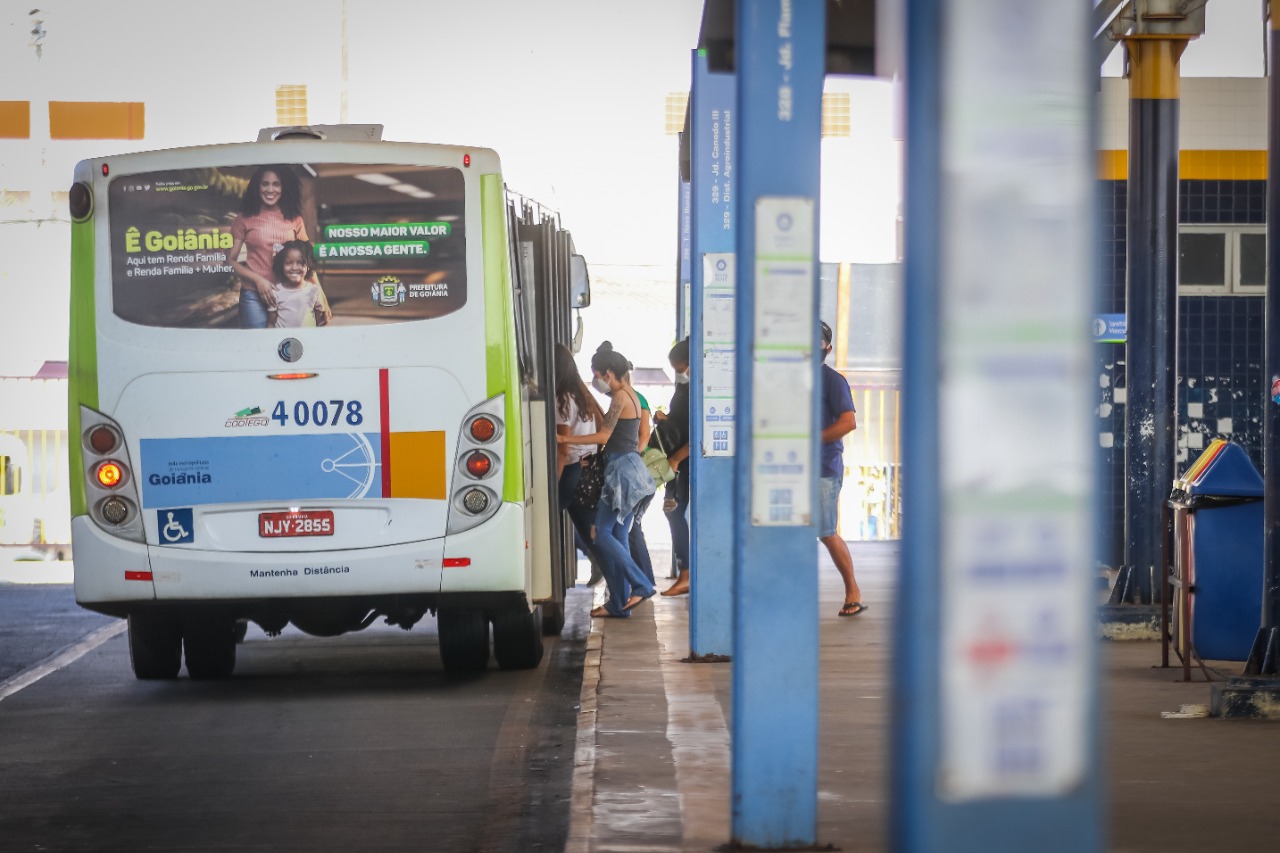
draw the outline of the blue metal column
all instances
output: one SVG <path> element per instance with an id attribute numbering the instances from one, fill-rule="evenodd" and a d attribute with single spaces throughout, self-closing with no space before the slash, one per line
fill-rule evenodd
<path id="1" fill-rule="evenodd" d="M 1265 404 L 1264 429 L 1264 580 L 1260 629 L 1245 669 L 1245 674 L 1271 677 L 1273 691 L 1280 672 L 1280 76 L 1274 64 L 1280 59 L 1280 8 L 1273 4 L 1271 8 L 1269 33 L 1271 52 L 1268 87 L 1269 123 L 1268 127 L 1267 240 L 1267 282 L 1265 332 L 1265 356 L 1268 400 Z"/>
<path id="2" fill-rule="evenodd" d="M 736 404 L 724 391 L 725 368 L 732 368 L 732 327 L 728 341 L 718 327 L 724 318 L 733 319 L 734 247 L 733 215 L 735 88 L 733 75 L 710 73 L 704 51 L 693 51 L 689 112 L 693 231 L 690 358 L 692 382 L 690 404 L 691 436 L 691 582 L 689 623 L 691 652 L 695 655 L 731 655 L 734 505 L 724 497 L 734 494 L 733 432 Z M 712 266 L 712 288 L 706 289 L 706 266 Z M 728 279 L 729 287 L 717 282 L 715 278 Z M 709 314 L 712 334 L 706 333 Z"/>
<path id="3" fill-rule="evenodd" d="M 691 287 L 692 251 L 692 208 L 691 183 L 678 176 L 679 228 L 679 240 L 677 274 L 676 313 L 676 340 L 682 339 L 689 334 L 689 302 Z"/>
<path id="4" fill-rule="evenodd" d="M 1095 71 L 1088 63 L 1087 5 L 1006 0 L 908 0 L 905 10 L 906 72 L 904 390 L 902 563 L 894 621 L 893 750 L 890 850 L 959 853 L 1085 853 L 1102 848 L 1098 774 L 1096 613 L 1090 585 L 1094 531 L 1088 321 L 1096 275 L 1094 150 L 1090 111 Z"/>
<path id="5" fill-rule="evenodd" d="M 1267 396 L 1264 406 L 1264 560 L 1260 626 L 1241 676 L 1210 685 L 1211 714 L 1224 717 L 1280 719 L 1280 642 L 1280 78 L 1275 65 L 1280 47 L 1280 10 L 1272 4 L 1269 31 L 1271 58 L 1268 87 L 1267 280 L 1265 307 L 1265 388 Z"/>
<path id="6" fill-rule="evenodd" d="M 735 535 L 731 841 L 762 848 L 813 845 L 816 832 L 818 713 L 817 546 L 816 542 L 818 378 L 817 339 L 817 204 L 820 164 L 821 100 L 825 67 L 825 4 L 811 0 L 737 0 L 735 18 L 735 75 L 737 79 L 736 253 L 739 282 L 737 312 L 737 479 Z M 777 421 L 790 422 L 783 435 L 770 427 Z"/>

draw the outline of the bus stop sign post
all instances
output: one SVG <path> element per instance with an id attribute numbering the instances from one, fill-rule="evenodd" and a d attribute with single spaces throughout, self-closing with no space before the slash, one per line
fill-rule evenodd
<path id="1" fill-rule="evenodd" d="M 816 842 L 818 683 L 816 476 L 818 400 L 816 250 L 822 97 L 825 50 L 825 3 L 785 0 L 738 0 L 734 17 L 738 114 L 734 195 L 739 288 L 737 295 L 737 484 L 735 525 L 731 841 L 757 848 L 802 847 Z"/>
<path id="2" fill-rule="evenodd" d="M 690 110 L 693 247 L 691 333 L 690 463 L 691 467 L 691 586 L 689 612 L 690 650 L 695 656 L 732 655 L 732 576 L 734 505 L 723 498 L 734 493 L 734 436 L 737 428 L 734 380 L 735 306 L 733 176 L 734 76 L 709 72 L 705 50 L 696 50 L 692 58 Z"/>
<path id="3" fill-rule="evenodd" d="M 1097 761 L 1097 619 L 1090 584 L 1094 534 L 1088 322 L 1097 266 L 1093 227 L 1092 77 L 1086 33 L 1088 8 L 1081 4 L 1028 4 L 1020 0 L 909 0 L 907 5 L 906 298 L 904 325 L 905 458 L 902 569 L 895 620 L 892 850 L 915 851 L 1088 851 L 1102 849 Z M 974 453 L 995 441 L 999 452 Z"/>

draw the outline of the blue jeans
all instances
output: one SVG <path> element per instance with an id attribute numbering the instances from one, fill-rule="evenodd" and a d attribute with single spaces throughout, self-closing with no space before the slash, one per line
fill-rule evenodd
<path id="1" fill-rule="evenodd" d="M 239 316 L 241 328 L 266 328 L 268 319 L 267 309 L 263 302 L 255 284 L 242 281 L 239 300 Z"/>
<path id="2" fill-rule="evenodd" d="M 686 571 L 690 565 L 689 555 L 690 549 L 690 530 L 687 517 L 690 494 L 689 474 L 685 469 L 691 464 L 686 460 L 675 478 L 666 485 L 664 508 L 671 532 L 673 554 L 677 569 Z M 674 506 L 668 509 L 669 501 L 674 501 Z"/>
<path id="3" fill-rule="evenodd" d="M 596 535 L 594 545 L 608 589 L 608 597 L 604 606 L 612 616 L 629 616 L 624 606 L 631 595 L 650 596 L 656 591 L 653 583 L 648 580 L 631 555 L 628 545 L 628 536 L 634 514 L 628 514 L 620 520 L 614 511 L 602 500 L 597 508 L 595 520 Z"/>
<path id="4" fill-rule="evenodd" d="M 642 527 L 642 519 L 654 496 L 650 495 L 642 500 L 637 506 L 634 512 L 634 517 L 628 537 L 629 552 L 645 576 L 651 586 L 656 584 L 652 562 L 647 546 L 647 542 Z"/>

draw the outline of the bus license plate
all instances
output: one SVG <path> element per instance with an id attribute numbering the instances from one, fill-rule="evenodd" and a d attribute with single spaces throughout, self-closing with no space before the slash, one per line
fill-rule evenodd
<path id="1" fill-rule="evenodd" d="M 265 512 L 259 514 L 259 536 L 266 538 L 308 536 L 331 536 L 334 532 L 334 515 L 332 511 L 321 510 L 291 512 Z"/>

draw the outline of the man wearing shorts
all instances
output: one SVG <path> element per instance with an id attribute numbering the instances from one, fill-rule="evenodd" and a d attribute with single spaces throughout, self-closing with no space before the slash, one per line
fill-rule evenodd
<path id="1" fill-rule="evenodd" d="M 820 346 L 822 351 L 821 380 L 822 399 L 821 420 L 819 539 L 827 549 L 844 582 L 845 596 L 839 616 L 855 616 L 868 608 L 861 601 L 860 590 L 855 580 L 852 559 L 846 543 L 837 532 L 838 500 L 844 474 L 842 437 L 856 429 L 856 414 L 849 385 L 842 375 L 824 362 L 831 351 L 832 330 L 822 321 Z"/>

